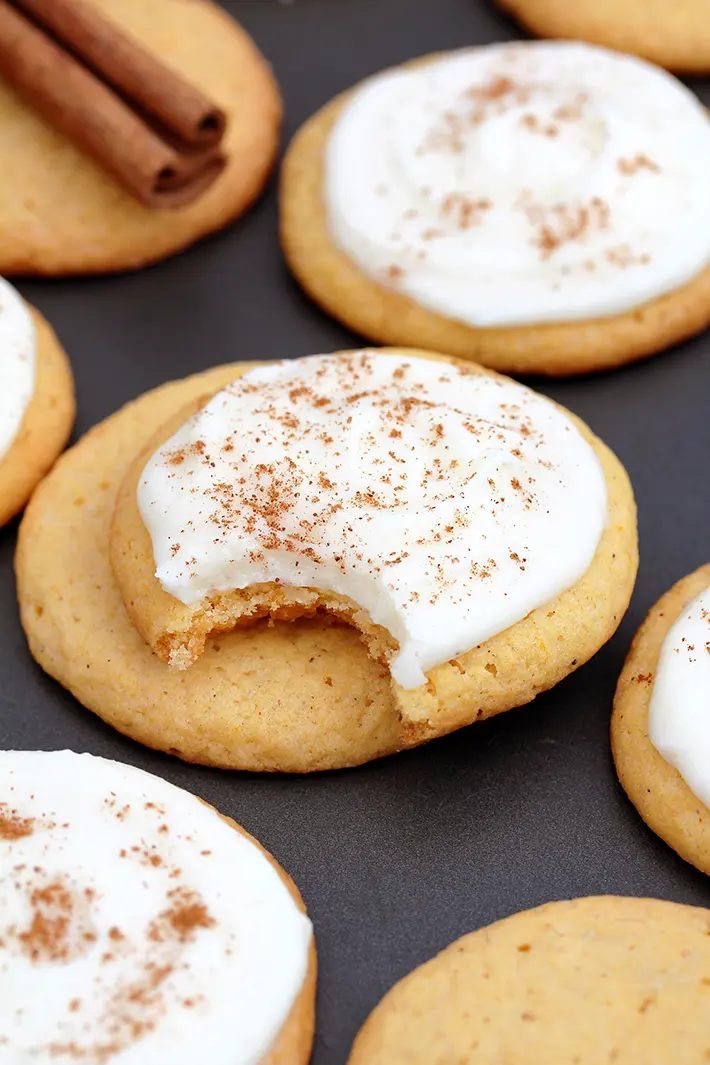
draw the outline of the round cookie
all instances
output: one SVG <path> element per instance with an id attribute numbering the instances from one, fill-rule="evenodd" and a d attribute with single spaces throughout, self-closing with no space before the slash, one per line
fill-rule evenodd
<path id="1" fill-rule="evenodd" d="M 0 831 L 0 970 L 4 978 L 2 1062 L 28 1056 L 42 1064 L 60 1057 L 101 1061 L 118 1056 L 137 1065 L 167 1058 L 179 1065 L 204 1052 L 212 1063 L 257 1062 L 261 1065 L 306 1065 L 313 1043 L 317 962 L 312 929 L 298 889 L 273 857 L 238 824 L 184 790 L 131 766 L 72 752 L 1 752 Z"/>
<path id="2" fill-rule="evenodd" d="M 701 75 L 710 72 L 710 28 L 705 0 L 680 0 L 672 4 L 659 0 L 582 0 L 496 0 L 499 7 L 517 20 L 531 33 L 543 38 L 564 38 L 588 41 L 624 52 L 635 54 L 678 73 Z"/>
<path id="3" fill-rule="evenodd" d="M 505 373 L 566 376 L 610 369 L 654 354 L 700 332 L 710 324 L 710 269 L 706 264 L 682 284 L 616 314 L 534 322 L 534 300 L 531 322 L 501 326 L 474 325 L 418 301 L 401 289 L 403 275 L 410 271 L 400 261 L 375 275 L 365 269 L 337 243 L 331 231 L 325 194 L 327 153 L 336 125 L 358 95 L 375 81 L 377 76 L 334 98 L 303 125 L 290 144 L 283 163 L 280 185 L 280 229 L 282 246 L 288 265 L 303 288 L 321 307 L 355 331 L 379 343 L 425 348 L 471 359 Z M 454 180 L 472 193 L 468 197 L 455 194 L 443 200 L 447 224 L 460 215 L 461 229 L 482 231 L 492 200 L 474 198 L 481 179 L 474 180 L 476 156 Z M 515 49 L 543 46 L 530 44 L 494 47 L 500 56 L 513 55 L 500 76 L 491 78 L 483 104 L 495 107 L 508 91 L 515 92 Z M 542 244 L 542 261 L 557 253 L 549 235 L 556 225 L 554 205 L 550 219 L 530 241 Z M 577 228 L 587 224 L 589 204 L 562 217 L 562 230 L 574 241 Z M 542 126 L 535 130 L 539 152 L 559 144 L 561 126 L 551 126 L 549 138 Z M 507 162 L 501 173 L 526 173 L 530 168 L 511 151 L 501 157 Z M 429 56 L 384 73 L 412 71 L 457 53 Z M 417 256 L 427 256 L 439 230 L 429 229 L 418 235 L 423 241 Z M 621 281 L 627 267 L 627 245 L 606 252 L 615 255 Z M 402 225 L 418 226 L 419 202 L 403 215 Z M 402 180 L 412 185 L 426 174 L 407 172 Z M 551 157 L 545 173 L 555 173 L 560 165 Z M 443 113 L 456 131 L 457 112 Z M 350 218 L 341 224 L 344 234 L 356 226 Z M 397 247 L 410 238 L 410 231 L 402 229 Z M 375 191 L 386 199 L 387 185 L 378 185 Z M 453 142 L 454 159 L 460 158 L 460 142 Z M 457 249 L 453 267 L 459 267 L 463 252 Z M 495 155 L 499 141 L 493 135 L 489 145 Z M 629 165 L 629 174 L 636 164 L 622 158 L 618 165 Z M 581 260 L 573 266 L 583 274 L 586 266 Z M 360 245 L 364 255 L 371 245 L 364 239 Z M 468 290 L 460 283 L 459 297 Z M 555 284 L 567 283 L 562 274 Z M 430 182 L 441 181 L 437 173 Z M 554 112 L 564 114 L 565 106 Z"/>
<path id="4" fill-rule="evenodd" d="M 98 8 L 223 107 L 229 120 L 224 143 L 230 162 L 212 187 L 196 203 L 174 210 L 151 210 L 138 203 L 106 172 L 33 112 L 6 84 L 0 82 L 0 142 L 5 160 L 0 190 L 0 272 L 9 275 L 64 275 L 111 272 L 136 268 L 168 256 L 239 217 L 260 192 L 277 154 L 282 103 L 271 70 L 245 31 L 210 0 L 91 0 Z"/>
<path id="5" fill-rule="evenodd" d="M 369 1017 L 354 1044 L 348 1065 L 402 1065 L 416 1061 L 474 1062 L 479 1065 L 523 1062 L 527 1065 L 668 1065 L 695 1065 L 708 1057 L 707 1003 L 710 992 L 710 910 L 646 899 L 594 897 L 553 903 L 508 918 L 460 939 L 395 985 Z"/>
<path id="6" fill-rule="evenodd" d="M 32 652 L 42 667 L 109 724 L 140 742 L 196 762 L 246 770 L 304 772 L 355 765 L 425 741 L 532 700 L 590 658 L 614 632 L 628 604 L 637 568 L 635 508 L 629 480 L 615 456 L 579 422 L 580 429 L 600 459 L 607 483 L 609 519 L 590 568 L 577 584 L 499 635 L 429 673 L 427 686 L 407 692 L 393 688 L 387 669 L 371 657 L 354 629 L 321 618 L 271 624 L 267 621 L 211 639 L 201 659 L 184 672 L 173 671 L 151 652 L 131 623 L 113 576 L 109 556 L 110 529 L 117 493 L 132 462 L 160 426 L 186 406 L 219 390 L 251 367 L 233 363 L 147 393 L 93 429 L 67 453 L 35 495 L 20 528 L 16 564 L 21 618 Z"/>
<path id="7" fill-rule="evenodd" d="M 51 467 L 67 442 L 75 417 L 74 383 L 69 362 L 52 329 L 39 312 L 32 308 L 36 339 L 35 386 L 18 431 L 9 449 L 0 460 L 0 525 L 4 525 L 23 508 L 35 487 Z"/>
<path id="8" fill-rule="evenodd" d="M 635 637 L 617 686 L 611 725 L 612 750 L 619 779 L 629 798 L 649 827 L 682 857 L 702 871 L 710 875 L 710 810 L 694 794 L 677 769 L 665 760 L 650 740 L 648 730 L 648 713 L 661 650 L 669 631 L 693 600 L 710 586 L 710 565 L 705 565 L 680 581 L 663 596 L 651 610 Z"/>

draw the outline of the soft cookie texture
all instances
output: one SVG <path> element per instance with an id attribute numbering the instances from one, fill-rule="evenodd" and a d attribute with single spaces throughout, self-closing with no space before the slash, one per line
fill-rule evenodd
<path id="1" fill-rule="evenodd" d="M 709 1056 L 707 1008 L 710 991 L 710 911 L 656 900 L 609 897 L 595 897 L 548 904 L 513 916 L 456 941 L 442 953 L 400 981 L 374 1010 L 355 1041 L 348 1065 L 411 1065 L 415 1062 L 472 1062 L 482 1065 L 523 1062 L 528 1065 L 669 1065 L 697 1065 Z"/>
<path id="2" fill-rule="evenodd" d="M 496 0 L 498 6 L 515 18 L 530 32 L 540 37 L 563 38 L 588 41 L 637 55 L 676 72 L 688 74 L 703 74 L 710 71 L 710 25 L 706 0 L 683 0 L 673 3 L 662 0 L 543 0 Z"/>
<path id="3" fill-rule="evenodd" d="M 674 623 L 694 599 L 710 586 L 710 565 L 705 565 L 680 581 L 664 595 L 652 609 L 635 637 L 617 687 L 611 727 L 612 750 L 620 781 L 630 799 L 648 826 L 686 860 L 704 872 L 710 874 L 710 811 L 692 792 L 677 769 L 668 763 L 653 745 L 648 734 L 648 713 L 654 680 L 663 643 Z"/>
<path id="4" fill-rule="evenodd" d="M 327 311 L 355 331 L 379 343 L 426 348 L 479 362 L 505 373 L 565 376 L 609 369 L 649 356 L 702 331 L 710 322 L 710 269 L 706 268 L 686 284 L 632 310 L 612 317 L 503 327 L 477 327 L 447 317 L 423 306 L 391 285 L 381 284 L 369 276 L 333 241 L 329 228 L 324 190 L 326 149 L 335 124 L 356 90 L 339 95 L 309 119 L 294 137 L 283 163 L 280 187 L 280 229 L 283 251 L 293 274 L 311 297 Z M 415 61 L 420 64 L 436 60 L 436 55 Z"/>
<path id="5" fill-rule="evenodd" d="M 32 111 L 6 84 L 0 82 L 0 143 L 4 162 L 0 198 L 0 272 L 9 275 L 63 275 L 110 272 L 136 268 L 176 252 L 205 235 L 226 225 L 243 212 L 261 191 L 277 152 L 281 114 L 280 97 L 271 71 L 247 34 L 218 5 L 202 0 L 91 0 L 98 8 L 222 106 L 229 117 L 225 143 L 230 162 L 213 186 L 194 204 L 175 210 L 149 210 L 137 202 L 105 171 Z"/>
<path id="6" fill-rule="evenodd" d="M 74 384 L 69 362 L 52 329 L 37 310 L 32 311 L 36 333 L 36 372 L 34 393 L 26 410 L 18 433 L 6 454 L 0 460 L 0 525 L 5 524 L 21 510 L 37 484 L 51 467 L 67 442 L 75 417 Z"/>
<path id="7" fill-rule="evenodd" d="M 614 632 L 628 604 L 637 568 L 635 505 L 628 479 L 616 457 L 579 422 L 579 427 L 597 453 L 607 480 L 610 518 L 591 566 L 576 585 L 493 639 L 430 672 L 426 686 L 405 693 L 392 685 L 387 669 L 369 655 L 356 630 L 323 616 L 291 622 L 260 621 L 251 627 L 211 638 L 202 657 L 186 671 L 173 671 L 151 652 L 131 622 L 112 572 L 109 553 L 111 523 L 117 496 L 134 458 L 152 440 L 155 428 L 249 370 L 250 365 L 233 363 L 149 392 L 92 430 L 62 460 L 34 498 L 20 529 L 16 566 L 22 621 L 34 656 L 46 670 L 103 719 L 140 742 L 196 762 L 240 769 L 303 772 L 354 765 L 425 741 L 532 700 L 590 658 Z M 150 569 L 150 542 L 140 522 L 131 549 L 148 586 L 162 592 Z"/>

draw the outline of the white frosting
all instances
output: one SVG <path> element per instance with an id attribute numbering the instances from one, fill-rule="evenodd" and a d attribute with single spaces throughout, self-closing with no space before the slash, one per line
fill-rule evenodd
<path id="1" fill-rule="evenodd" d="M 67 751 L 59 753 L 0 752 L 0 1065 L 37 1065 L 79 1061 L 86 1065 L 253 1065 L 264 1058 L 293 1006 L 306 976 L 311 929 L 280 877 L 259 849 L 193 796 L 133 767 Z"/>
<path id="2" fill-rule="evenodd" d="M 35 330 L 31 315 L 25 303 L 13 287 L 0 277 L 0 460 L 8 452 L 17 435 L 24 415 L 34 392 L 35 380 Z"/>
<path id="3" fill-rule="evenodd" d="M 432 360 L 366 352 L 309 358 L 256 368 L 217 395 L 152 457 L 139 480 L 138 504 L 152 541 L 157 577 L 167 591 L 188 605 L 208 595 L 270 581 L 336 592 L 353 600 L 398 641 L 399 650 L 390 665 L 393 678 L 406 689 L 424 684 L 426 671 L 503 630 L 575 583 L 590 565 L 607 519 L 605 478 L 594 452 L 565 414 L 543 397 L 518 384 Z"/>
<path id="4" fill-rule="evenodd" d="M 371 278 L 394 287 L 430 310 L 474 326 L 504 326 L 618 315 L 688 282 L 710 263 L 710 121 L 697 98 L 668 73 L 640 60 L 576 42 L 526 42 L 457 51 L 419 66 L 383 72 L 355 90 L 335 124 L 327 144 L 324 195 L 332 240 Z"/>
<path id="5" fill-rule="evenodd" d="M 648 717 L 648 732 L 652 743 L 666 761 L 676 768 L 697 798 L 710 808 L 710 589 L 706 589 L 673 624 L 663 644 L 653 685 Z"/>

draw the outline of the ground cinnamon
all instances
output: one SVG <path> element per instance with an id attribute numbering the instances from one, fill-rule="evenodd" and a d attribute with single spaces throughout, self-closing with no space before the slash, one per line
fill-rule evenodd
<path id="1" fill-rule="evenodd" d="M 224 114 L 108 23 L 93 8 L 87 18 L 88 7 L 79 0 L 0 0 L 0 73 L 51 124 L 110 171 L 140 202 L 149 207 L 180 207 L 193 201 L 210 186 L 227 163 L 218 145 L 224 129 Z M 21 6 L 55 25 L 66 43 L 76 37 L 76 49 L 68 48 L 39 24 L 17 9 Z M 98 72 L 101 65 L 107 66 L 106 79 L 122 91 L 117 93 L 80 59 L 82 45 L 87 51 L 87 59 Z M 143 75 L 147 83 L 133 107 L 128 98 L 128 86 Z"/>

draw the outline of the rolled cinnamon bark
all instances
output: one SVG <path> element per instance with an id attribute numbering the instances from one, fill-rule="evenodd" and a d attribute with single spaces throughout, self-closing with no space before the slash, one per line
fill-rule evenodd
<path id="1" fill-rule="evenodd" d="M 209 187 L 227 163 L 225 157 L 216 149 L 185 155 L 164 141 L 117 95 L 32 22 L 21 14 L 6 0 L 0 0 L 0 73 L 54 128 L 58 129 L 107 169 L 145 206 L 155 208 L 183 206 L 193 201 Z"/>
<path id="2" fill-rule="evenodd" d="M 15 6 L 48 29 L 75 53 L 80 60 L 173 134 L 183 142 L 182 148 L 202 149 L 218 145 L 223 135 L 226 124 L 225 114 L 201 92 L 164 64 L 85 0 L 11 0 Z"/>

